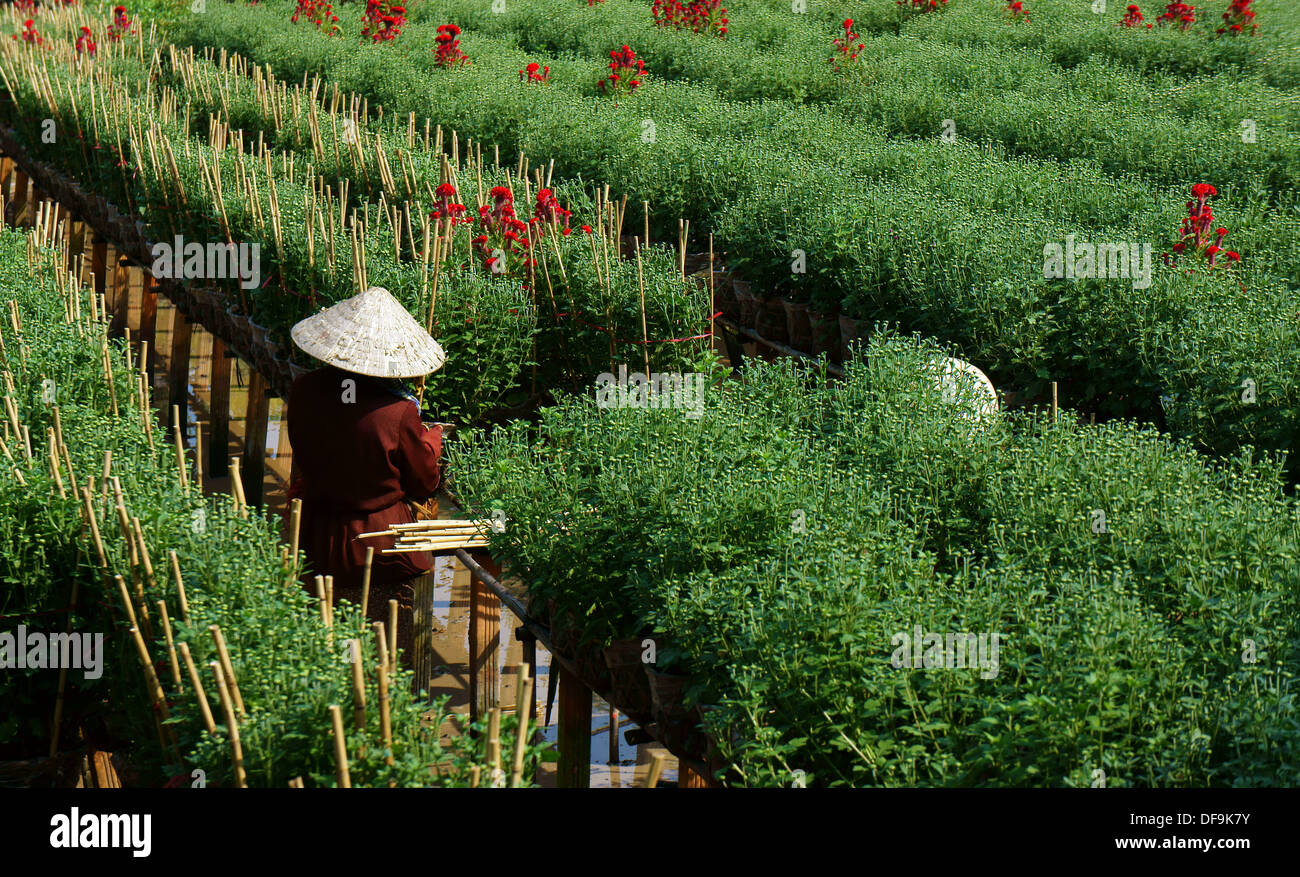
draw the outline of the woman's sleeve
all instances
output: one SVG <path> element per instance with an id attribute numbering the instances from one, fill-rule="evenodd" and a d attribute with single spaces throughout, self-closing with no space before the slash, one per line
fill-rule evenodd
<path id="1" fill-rule="evenodd" d="M 403 411 L 398 433 L 398 464 L 401 475 L 401 486 L 407 498 L 419 501 L 426 500 L 436 492 L 441 480 L 441 469 L 442 431 L 440 426 L 426 429 L 420 419 L 417 405 L 410 403 L 402 405 Z"/>

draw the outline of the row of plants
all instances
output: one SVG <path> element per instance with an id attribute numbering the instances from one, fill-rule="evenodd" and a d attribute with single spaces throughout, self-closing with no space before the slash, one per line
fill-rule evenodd
<path id="1" fill-rule="evenodd" d="M 492 63 L 500 53 L 521 51 L 555 69 L 552 81 L 585 85 L 594 78 L 573 61 L 602 58 L 610 47 L 631 44 L 655 81 L 689 81 L 708 85 L 729 100 L 780 100 L 796 104 L 815 103 L 856 125 L 878 126 L 894 136 L 939 138 L 948 119 L 961 139 L 1000 142 L 1013 154 L 1063 161 L 1088 158 L 1115 176 L 1136 174 L 1159 184 L 1182 183 L 1188 175 L 1253 181 L 1270 193 L 1294 189 L 1299 167 L 1294 116 L 1277 112 L 1287 93 L 1263 83 L 1257 62 L 1247 74 L 1226 63 L 1201 75 L 1127 69 L 1100 55 L 1063 67 L 1036 46 L 969 45 L 905 33 L 863 36 L 860 21 L 827 22 L 827 10 L 800 16 L 785 9 L 756 8 L 746 18 L 749 29 L 723 42 L 700 39 L 645 23 L 643 4 L 610 2 L 593 11 L 561 0 L 509 6 L 499 14 L 469 0 L 414 11 L 414 21 L 431 27 L 430 14 L 459 22 L 476 63 Z M 425 50 L 413 31 L 411 45 L 389 47 L 413 56 Z M 1248 118 L 1257 124 L 1252 142 L 1243 142 L 1241 123 Z M 852 25 L 854 38 L 846 41 L 843 24 Z"/>
<path id="2" fill-rule="evenodd" d="M 144 214 L 154 240 L 261 242 L 263 283 L 257 290 L 228 283 L 227 297 L 281 340 L 291 325 L 312 310 L 352 294 L 360 278 L 389 289 L 421 319 L 429 321 L 449 352 L 448 363 L 426 390 L 428 405 L 440 418 L 468 421 L 541 388 L 588 382 L 618 356 L 635 357 L 663 370 L 707 363 L 707 291 L 685 280 L 675 257 L 662 248 L 647 250 L 637 259 L 621 258 L 611 203 L 595 204 L 581 185 L 547 189 L 469 152 L 452 165 L 427 149 L 402 151 L 408 133 L 383 135 L 392 148 L 392 166 L 370 154 L 364 131 L 345 116 L 316 115 L 317 154 L 268 150 L 262 134 L 229 128 L 255 100 L 250 92 L 210 93 L 214 113 L 204 112 L 176 89 L 141 45 L 75 68 L 51 62 L 50 56 L 11 55 L 8 78 L 28 88 L 14 88 L 13 122 L 33 155 L 73 171 L 84 184 Z M 44 143 L 40 117 L 52 115 L 78 135 Z M 113 121 L 86 117 L 86 107 L 107 102 Z M 52 76 L 59 99 L 51 106 L 37 83 Z M 208 128 L 207 145 L 186 133 Z M 285 145 L 314 126 L 280 136 Z M 92 138 L 100 149 L 85 149 L 81 137 Z M 159 82 L 141 93 L 139 81 Z M 575 214 L 597 226 L 572 223 Z M 477 211 L 457 201 L 479 201 Z M 391 174 L 404 181 L 400 195 Z"/>
<path id="3" fill-rule="evenodd" d="M 1300 507 L 1283 493 L 1278 459 L 1245 454 L 1217 463 L 1149 429 L 1123 421 L 1090 428 L 1066 410 L 1057 421 L 1029 415 L 973 416 L 964 384 L 943 390 L 941 345 L 882 329 L 840 383 L 786 360 L 747 369 L 742 379 L 709 387 L 701 418 L 673 409 L 605 407 L 590 396 L 566 398 L 533 423 L 468 435 L 450 448 L 454 488 L 474 512 L 504 511 L 505 531 L 491 535 L 493 553 L 527 584 L 532 603 L 589 668 L 607 662 L 616 700 L 621 691 L 615 655 L 628 643 L 651 664 L 657 692 L 666 675 L 686 690 L 677 745 L 711 759 L 726 782 L 742 785 L 790 785 L 802 777 L 817 785 L 1051 785 L 1166 786 L 1286 785 L 1300 768 L 1300 727 L 1293 712 L 1300 641 Z M 957 633 L 998 637 L 994 653 L 954 665 L 943 655 Z M 621 696 L 636 702 L 636 686 L 623 679 Z M 694 721 L 708 732 L 710 746 L 688 729 Z"/>
<path id="4" fill-rule="evenodd" d="M 0 612 L 7 632 L 104 634 L 100 676 L 69 670 L 64 694 L 57 669 L 8 669 L 0 680 L 7 709 L 1 737 L 26 755 L 48 748 L 56 699 L 62 715 L 60 747 L 77 748 L 80 730 L 106 748 L 128 748 L 130 763 L 146 783 L 234 785 L 232 740 L 210 664 L 222 660 L 210 627 L 219 627 L 233 672 L 239 742 L 248 786 L 283 786 L 298 776 L 308 785 L 331 786 L 338 782 L 329 706 L 345 708 L 351 784 L 371 786 L 467 785 L 491 779 L 481 742 L 466 735 L 439 742 L 449 714 L 446 702 L 411 693 L 411 673 L 395 665 L 380 683 L 380 648 L 356 608 L 340 601 L 326 626 L 319 605 L 298 586 L 299 565 L 278 539 L 279 522 L 252 513 L 223 494 L 205 496 L 185 475 L 173 444 L 157 425 L 125 345 L 111 340 L 89 292 L 70 285 L 57 250 L 41 250 L 29 236 L 0 232 L 0 285 L 8 305 L 0 350 L 7 393 L 5 463 L 0 468 L 0 582 Z M 131 627 L 144 631 L 150 669 L 161 682 L 165 707 L 152 701 Z M 210 729 L 188 666 L 197 669 L 214 722 Z M 349 640 L 359 640 L 363 673 L 354 675 Z M 531 777 L 541 752 L 528 750 L 527 777 Z M 502 725 L 507 740 L 514 720 Z"/>
<path id="5" fill-rule="evenodd" d="M 1216 180 L 1217 210 L 1242 259 L 1231 269 L 1188 276 L 1159 259 L 1175 245 L 1187 187 L 1163 188 L 1106 174 L 1087 162 L 1041 162 L 1010 158 L 997 146 L 906 140 L 826 123 L 824 115 L 778 102 L 731 103 L 704 86 L 679 82 L 644 104 L 645 88 L 615 103 L 556 85 L 533 88 L 509 73 L 526 63 L 523 53 L 489 57 L 453 74 L 429 69 L 413 38 L 411 54 L 361 48 L 291 31 L 267 11 L 238 9 L 184 21 L 176 35 L 191 45 L 230 45 L 292 80 L 316 74 L 363 93 L 390 113 L 419 112 L 487 143 L 555 163 L 555 173 L 573 179 L 599 179 L 653 203 L 655 218 L 685 216 L 695 228 L 712 230 L 731 265 L 762 297 L 786 296 L 833 320 L 838 309 L 861 324 L 884 318 L 957 344 L 964 356 L 1028 398 L 1042 398 L 1049 380 L 1063 383 L 1070 400 L 1102 416 L 1128 415 L 1155 421 L 1217 453 L 1247 445 L 1286 450 L 1294 440 L 1300 385 L 1294 362 L 1297 298 L 1290 267 L 1299 257 L 1293 194 L 1272 193 L 1253 179 Z M 1073 235 L 1080 240 L 1153 243 L 1151 287 L 1136 289 L 1130 277 L 1052 278 L 1044 270 L 1044 247 Z M 1246 403 L 1242 382 L 1269 389 Z M 672 234 L 659 222 L 652 235 Z M 655 136 L 643 136 L 648 116 Z"/>

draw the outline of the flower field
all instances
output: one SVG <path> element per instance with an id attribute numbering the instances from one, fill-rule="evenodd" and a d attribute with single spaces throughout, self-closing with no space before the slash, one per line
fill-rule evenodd
<path id="1" fill-rule="evenodd" d="M 1300 8 L 1284 0 L 1125 4 L 1074 0 L 505 0 L 195 2 L 129 7 L 53 4 L 6 10 L 0 49 L 0 131 L 33 159 L 116 206 L 140 241 L 257 246 L 256 279 L 181 275 L 213 311 L 261 331 L 285 382 L 317 365 L 288 341 L 294 324 L 373 285 L 386 289 L 446 348 L 446 366 L 417 385 L 426 417 L 461 427 L 446 446 L 446 495 L 465 517 L 508 521 L 486 536 L 491 554 L 564 665 L 712 783 L 743 786 L 1007 786 L 1293 787 L 1300 776 L 1300 501 Z M 110 336 L 93 297 L 59 274 L 57 240 L 5 231 L 0 237 L 6 406 L 0 617 L 74 607 L 43 622 L 112 628 L 104 679 L 71 689 L 68 709 L 94 711 L 108 697 L 156 777 L 182 776 L 181 763 L 222 765 L 207 778 L 218 785 L 340 784 L 329 709 L 363 704 L 346 738 L 353 785 L 477 785 L 496 765 L 476 733 L 439 738 L 451 708 L 417 688 L 348 602 L 327 612 L 290 584 L 303 572 L 274 515 L 192 484 L 136 387 L 129 343 Z M 166 679 L 173 639 L 242 695 L 237 746 L 212 685 L 212 719 L 183 672 Z M 0 722 L 0 735 L 40 740 L 56 681 L 40 675 L 5 693 L 25 706 Z M 666 375 L 699 377 L 695 409 L 653 394 Z M 944 370 L 953 357 L 987 374 L 999 398 Z M 597 389 L 622 368 L 644 377 L 640 396 Z M 366 644 L 361 676 L 341 657 L 346 629 Z M 519 781 L 528 785 L 549 755 L 529 744 Z M 162 674 L 166 699 L 138 680 Z M 513 717 L 490 733 L 513 741 Z"/>

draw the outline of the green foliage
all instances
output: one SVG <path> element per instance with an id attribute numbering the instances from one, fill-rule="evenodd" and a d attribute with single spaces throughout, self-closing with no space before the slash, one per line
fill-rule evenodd
<path id="1" fill-rule="evenodd" d="M 477 510 L 503 509 L 509 522 L 492 547 L 537 595 L 588 620 L 585 635 L 597 642 L 650 634 L 675 668 L 693 674 L 693 689 L 728 761 L 731 782 L 788 786 L 796 769 L 827 785 L 1087 785 L 1101 768 L 1109 785 L 1270 785 L 1290 783 L 1300 765 L 1300 727 L 1289 712 L 1296 696 L 1300 507 L 1282 493 L 1278 460 L 1243 456 L 1217 464 L 1147 429 L 1118 421 L 1100 428 L 1014 416 L 979 423 L 943 397 L 932 375 L 939 346 L 882 330 L 840 384 L 787 362 L 748 369 L 743 381 L 713 388 L 700 420 L 674 410 L 602 409 L 589 398 L 566 399 L 534 427 L 520 424 L 458 443 L 451 451 L 456 491 Z M 997 670 L 893 667 L 897 633 L 999 633 L 1001 648 Z M 1262 648 L 1257 664 L 1242 658 L 1247 639 Z"/>
<path id="2" fill-rule="evenodd" d="M 342 704 L 352 728 L 352 671 L 347 659 L 349 634 L 371 643 L 358 610 L 344 602 L 337 605 L 333 631 L 322 626 L 315 601 L 297 586 L 298 564 L 282 561 L 278 520 L 254 514 L 245 519 L 226 495 L 204 496 L 178 485 L 174 453 L 153 424 L 155 451 L 148 441 L 120 344 L 113 343 L 111 358 L 119 415 L 115 418 L 100 356 L 104 325 L 67 322 L 51 253 L 28 262 L 24 237 L 0 233 L 0 288 L 16 305 L 23 333 L 6 332 L 4 366 L 13 376 L 19 417 L 33 435 L 33 464 L 21 459 L 0 469 L 0 575 L 6 631 L 25 617 L 33 629 L 63 631 L 73 587 L 80 591 L 71 629 L 106 633 L 104 676 L 92 682 L 70 672 L 65 729 L 75 716 L 98 715 L 132 745 L 132 764 L 157 774 L 175 770 L 169 753 L 159 752 L 151 705 L 142 693 L 141 670 L 112 575 L 141 584 L 147 607 L 166 599 L 177 641 L 188 643 L 219 721 L 215 736 L 204 731 L 194 690 L 187 679 L 180 694 L 160 661 L 175 732 L 186 761 L 182 778 L 201 768 L 212 785 L 232 784 L 230 749 L 208 665 L 218 657 L 208 626 L 221 625 L 247 712 L 239 728 L 249 785 L 283 786 L 296 775 L 315 785 L 333 785 L 335 766 L 328 706 Z M 348 732 L 353 785 L 468 786 L 472 765 L 486 771 L 480 744 L 466 737 L 445 747 L 439 736 L 448 716 L 445 699 L 429 703 L 424 693 L 411 693 L 411 672 L 401 669 L 390 678 L 394 764 L 388 766 L 380 732 L 375 654 L 365 646 L 367 725 Z M 44 437 L 54 418 L 44 399 L 45 380 L 51 380 L 79 487 L 98 477 L 108 451 L 130 516 L 138 517 L 157 580 L 133 566 L 111 505 L 93 490 L 93 509 L 107 555 L 108 571 L 101 571 L 79 501 L 65 471 L 65 498 L 42 463 L 48 452 Z M 33 670 L 21 675 L 7 670 L 0 679 L 7 711 L 4 740 L 42 749 L 48 744 L 47 722 L 53 711 L 58 671 Z M 176 551 L 187 595 L 188 617 L 183 617 L 169 570 L 168 551 Z M 163 656 L 167 647 L 154 615 L 153 656 Z M 526 780 L 540 755 L 535 749 L 528 754 Z"/>
<path id="3" fill-rule="evenodd" d="M 1103 417 L 1126 416 L 1154 422 L 1218 455 L 1250 445 L 1278 452 L 1292 447 L 1300 396 L 1294 267 L 1300 256 L 1295 194 L 1300 150 L 1285 50 L 1297 28 L 1296 11 L 1278 3 L 1260 6 L 1261 36 L 1218 41 L 1201 32 L 1128 32 L 1085 4 L 1045 1 L 1035 6 L 1032 25 L 1011 27 L 989 4 L 961 3 L 936 14 L 898 17 L 892 4 L 858 3 L 796 15 L 776 0 L 737 4 L 725 41 L 655 27 L 642 4 L 614 0 L 592 7 L 555 0 L 508 5 L 504 13 L 460 1 L 415 8 L 402 42 L 377 51 L 292 30 L 275 4 L 186 19 L 171 35 L 182 44 L 238 50 L 290 80 L 317 74 L 400 114 L 411 111 L 535 162 L 554 160 L 557 177 L 601 181 L 655 206 L 654 238 L 672 236 L 677 215 L 706 231 L 758 294 L 787 294 L 868 322 L 883 319 L 948 342 L 1026 400 L 1043 399 L 1048 381 L 1059 381 L 1069 401 Z M 1159 261 L 1174 239 L 1189 184 L 1212 181 L 1221 193 L 1215 208 L 1244 259 L 1233 278 L 1189 281 Z M 1154 287 L 1139 291 L 1125 280 L 1043 280 L 1043 246 L 1071 234 L 1085 240 L 1150 242 L 1154 252 Z M 626 42 L 647 60 L 651 76 L 633 98 L 610 103 L 591 90 L 609 50 Z M 843 83 L 824 63 L 830 36 L 846 13 L 865 36 L 861 81 Z M 432 29 L 444 20 L 457 22 L 474 65 L 454 72 L 432 69 Z M 516 72 L 532 60 L 551 65 L 550 86 L 523 88 Z M 1248 408 L 1233 390 L 1246 376 L 1269 389 Z M 795 249 L 806 254 L 807 273 L 790 272 Z M 1243 138 L 1242 120 L 1255 122 L 1255 143 Z M 943 142 L 946 119 L 952 121 L 955 142 Z"/>

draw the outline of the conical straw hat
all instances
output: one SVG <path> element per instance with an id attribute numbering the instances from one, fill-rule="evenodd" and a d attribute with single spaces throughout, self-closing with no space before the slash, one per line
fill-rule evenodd
<path id="1" fill-rule="evenodd" d="M 445 360 L 444 350 L 386 289 L 372 287 L 360 294 L 340 302 L 296 324 L 291 331 L 292 340 L 300 349 L 319 360 L 351 372 L 378 377 L 409 378 L 423 376 L 440 368 Z"/>

